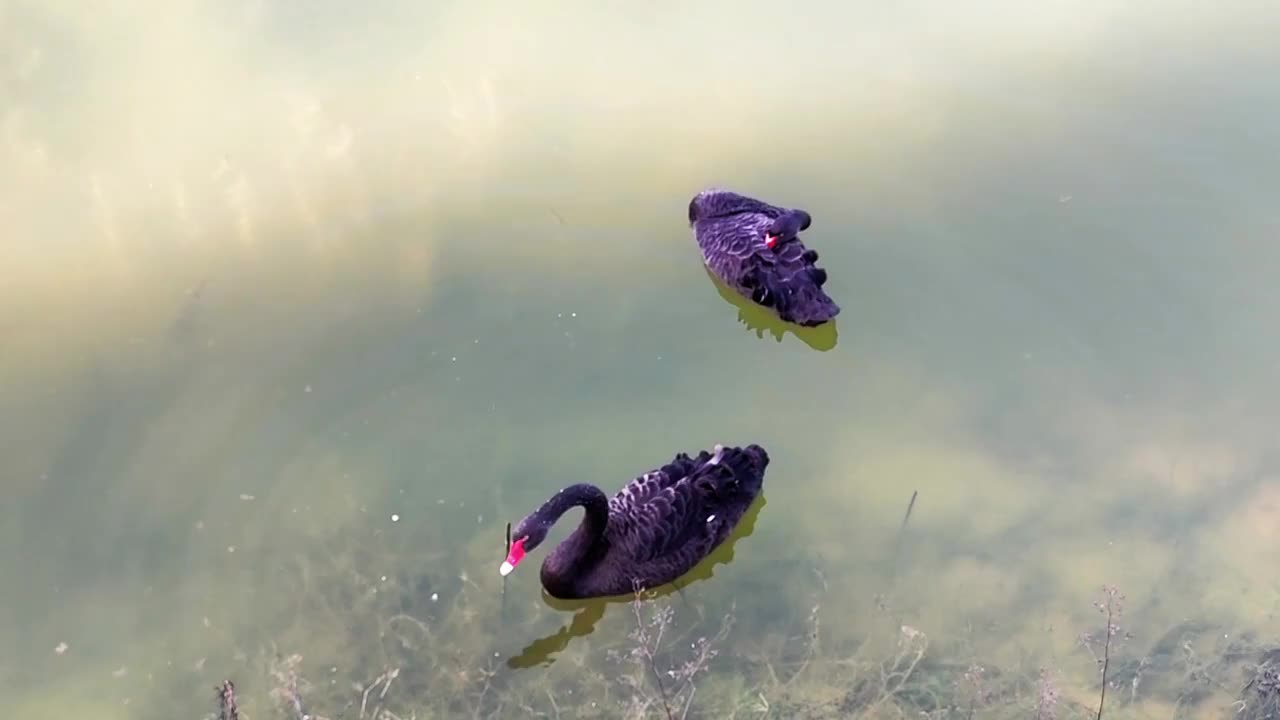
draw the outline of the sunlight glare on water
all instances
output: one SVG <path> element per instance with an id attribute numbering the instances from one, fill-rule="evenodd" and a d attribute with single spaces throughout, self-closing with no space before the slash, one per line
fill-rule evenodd
<path id="1" fill-rule="evenodd" d="M 1050 695 L 1071 712 L 1097 709 L 1100 614 L 1092 605 L 1107 584 L 1125 595 L 1107 703 L 1145 716 L 1208 715 L 1280 702 L 1243 688 L 1278 633 L 1277 350 L 1280 124 L 1280 8 L 1261 3 L 810 3 L 538 3 L 337 3 L 8 0 L 0 13 L 0 484 L 0 711 L 18 718 L 166 718 L 216 715 L 215 685 L 233 679 L 245 717 L 606 717 L 663 712 L 651 669 L 701 665 L 692 682 L 668 688 L 695 718 L 902 716 L 981 706 L 981 717 L 1027 717 Z M 559 603 L 541 595 L 536 564 L 577 522 L 575 510 L 503 585 L 502 531 L 568 483 L 593 482 L 608 493 L 681 452 L 754 442 L 772 454 L 764 495 L 733 539 L 674 592 L 636 609 L 623 602 Z M 733 296 L 704 272 L 685 217 L 690 197 L 714 184 L 806 211 L 841 314 L 834 327 L 798 331 Z M 656 665 L 634 662 L 636 616 L 669 627 Z"/>

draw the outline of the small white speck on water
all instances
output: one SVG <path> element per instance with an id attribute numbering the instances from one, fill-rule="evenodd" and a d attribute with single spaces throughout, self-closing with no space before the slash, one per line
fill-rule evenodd
<path id="1" fill-rule="evenodd" d="M 384 575 L 380 577 L 380 579 L 382 582 L 386 582 L 387 580 L 387 576 Z"/>
<path id="2" fill-rule="evenodd" d="M 116 678 L 121 678 L 128 674 L 127 668 L 123 666 L 112 672 L 112 676 Z"/>
<path id="3" fill-rule="evenodd" d="M 339 669 L 335 666 L 332 666 L 330 672 L 332 673 L 336 673 L 338 670 Z"/>
<path id="4" fill-rule="evenodd" d="M 483 515 L 477 515 L 477 523 L 479 524 L 483 524 Z"/>
<path id="5" fill-rule="evenodd" d="M 713 514 L 709 516 L 708 516 L 706 520 L 707 524 L 713 521 L 716 517 L 716 516 L 717 515 Z"/>
<path id="6" fill-rule="evenodd" d="M 67 651 L 69 647 L 66 642 L 61 642 L 54 648 L 54 652 L 58 655 L 62 655 Z"/>
<path id="7" fill-rule="evenodd" d="M 304 391 L 305 393 L 309 393 L 312 392 L 312 388 L 309 384 L 305 386 Z"/>
<path id="8" fill-rule="evenodd" d="M 475 339 L 473 342 L 473 344 L 477 344 L 478 345 L 480 341 L 478 340 L 480 339 Z"/>
<path id="9" fill-rule="evenodd" d="M 438 505 L 441 505 L 445 504 L 445 500 L 443 499 L 438 499 L 437 502 Z"/>
<path id="10" fill-rule="evenodd" d="M 563 318 L 563 313 L 557 313 L 557 318 Z"/>
<path id="11" fill-rule="evenodd" d="M 451 357 L 451 362 L 455 362 L 457 361 L 457 357 L 456 356 L 452 356 L 454 357 Z"/>
<path id="12" fill-rule="evenodd" d="M 571 315 L 571 317 L 575 318 L 577 317 L 577 313 L 576 312 L 572 312 Z"/>
<path id="13" fill-rule="evenodd" d="M 239 496 L 241 500 L 246 501 L 251 501 L 255 499 L 255 496 L 250 494 L 241 493 Z"/>
<path id="14" fill-rule="evenodd" d="M 228 546 L 226 550 L 230 553 L 234 553 L 235 551 L 235 546 Z"/>
<path id="15" fill-rule="evenodd" d="M 393 513 L 390 517 L 391 521 L 394 523 L 399 521 L 401 517 L 397 514 Z"/>
<path id="16" fill-rule="evenodd" d="M 501 655 L 497 652 L 495 652 L 494 655 L 494 657 L 498 657 Z"/>
<path id="17" fill-rule="evenodd" d="M 432 593 L 430 597 L 431 601 L 434 602 L 438 601 L 438 593 Z"/>
<path id="18" fill-rule="evenodd" d="M 203 521 L 197 521 L 195 528 L 198 530 L 202 530 L 204 529 L 204 525 Z"/>

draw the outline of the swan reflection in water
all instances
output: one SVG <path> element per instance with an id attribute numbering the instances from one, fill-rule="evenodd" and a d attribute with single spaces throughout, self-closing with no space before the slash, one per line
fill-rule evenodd
<path id="1" fill-rule="evenodd" d="M 630 604 L 636 599 L 633 594 L 581 600 L 563 600 L 552 597 L 542 590 L 542 599 L 547 606 L 559 611 L 578 611 L 569 623 L 553 634 L 537 639 L 524 648 L 520 654 L 509 658 L 506 663 L 511 669 L 525 669 L 554 662 L 554 655 L 565 649 L 573 638 L 586 636 L 592 632 L 610 604 Z M 735 543 L 753 533 L 757 517 L 766 503 L 763 491 L 745 514 L 729 538 L 683 576 L 674 582 L 656 588 L 646 589 L 644 594 L 647 599 L 657 599 L 678 591 L 683 599 L 683 588 L 713 576 L 716 565 L 732 562 Z"/>
<path id="2" fill-rule="evenodd" d="M 782 342 L 784 335 L 789 332 L 813 349 L 822 352 L 829 351 L 836 346 L 838 338 L 835 319 L 817 327 L 806 327 L 786 322 L 769 310 L 744 297 L 725 284 L 704 265 L 703 269 L 715 287 L 721 298 L 738 309 L 738 320 L 750 330 L 754 330 L 757 337 L 763 339 L 766 330 L 778 343 Z"/>

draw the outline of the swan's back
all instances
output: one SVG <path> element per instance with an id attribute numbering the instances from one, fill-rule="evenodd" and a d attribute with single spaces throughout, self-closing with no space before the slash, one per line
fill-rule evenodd
<path id="1" fill-rule="evenodd" d="M 601 563 L 584 581 L 607 594 L 619 594 L 633 591 L 633 581 L 650 588 L 671 582 L 689 570 L 727 538 L 761 490 L 769 456 L 762 447 L 753 444 L 742 447 L 719 447 L 714 454 L 704 451 L 692 458 L 682 452 L 669 464 L 635 478 L 611 499 L 607 534 L 609 549 Z"/>

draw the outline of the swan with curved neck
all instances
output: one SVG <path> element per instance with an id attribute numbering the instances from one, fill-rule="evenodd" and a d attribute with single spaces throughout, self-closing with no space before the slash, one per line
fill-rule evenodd
<path id="1" fill-rule="evenodd" d="M 545 557 L 540 574 L 541 584 L 552 597 L 567 599 L 617 595 L 633 592 L 637 586 L 654 588 L 679 578 L 721 544 L 729 535 L 760 492 L 770 457 L 761 446 L 753 444 L 742 447 L 715 446 L 714 452 L 703 451 L 693 458 L 682 452 L 664 466 L 638 476 L 610 498 L 596 486 L 584 483 L 566 486 L 523 519 L 513 530 L 514 541 L 499 571 L 504 577 L 516 569 L 528 553 L 539 546 L 557 521 L 573 507 L 584 508 L 580 525 Z"/>

